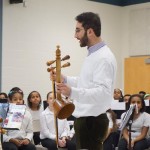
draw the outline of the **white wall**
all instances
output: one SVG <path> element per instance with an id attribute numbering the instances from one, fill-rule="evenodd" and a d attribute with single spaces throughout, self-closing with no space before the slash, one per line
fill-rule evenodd
<path id="1" fill-rule="evenodd" d="M 123 7 L 123 11 L 121 19 L 121 28 L 122 26 L 121 33 L 121 48 L 122 54 L 121 59 L 122 64 L 121 65 L 124 70 L 124 60 L 124 59 L 131 56 L 135 56 L 150 55 L 150 14 L 150 3 L 142 3 L 144 4 L 130 5 L 132 6 Z M 123 69 L 122 71 L 122 90 L 124 86 L 124 71 Z M 142 91 L 142 86 L 141 89 Z"/>
<path id="2" fill-rule="evenodd" d="M 55 59 L 55 55 L 56 45 L 59 45 L 62 52 L 62 57 L 68 54 L 71 58 L 70 60 L 71 66 L 62 70 L 63 73 L 69 75 L 78 75 L 83 61 L 86 56 L 87 52 L 86 48 L 80 48 L 78 41 L 74 38 L 75 22 L 75 16 L 85 11 L 92 11 L 97 13 L 100 15 L 102 23 L 102 37 L 104 40 L 112 50 L 116 57 L 118 64 L 118 68 L 116 86 L 123 89 L 124 85 L 124 58 L 135 55 L 149 55 L 150 53 L 149 35 L 150 23 L 150 10 L 149 12 L 150 3 L 141 4 L 121 7 L 84 0 L 27 0 L 27 6 L 23 8 L 23 4 L 9 4 L 9 0 L 3 0 L 3 32 L 2 65 L 2 91 L 7 93 L 12 87 L 17 86 L 23 90 L 25 94 L 25 99 L 31 90 L 36 90 L 40 92 L 44 100 L 47 92 L 51 90 L 51 83 L 49 79 L 49 74 L 47 71 L 46 61 Z M 136 21 L 140 24 L 136 26 Z M 138 12 L 136 17 L 135 11 Z M 139 30 L 139 34 L 135 32 Z M 142 18 L 147 18 L 145 19 L 139 20 Z"/>
<path id="3" fill-rule="evenodd" d="M 121 22 L 119 21 L 121 17 L 122 9 L 121 7 L 104 4 L 97 3 L 84 0 L 27 0 L 27 7 L 25 7 L 21 4 L 9 4 L 8 0 L 3 0 L 3 38 L 2 61 L 2 91 L 7 92 L 13 87 L 16 86 L 20 87 L 25 93 L 25 100 L 29 93 L 33 90 L 38 90 L 41 94 L 43 99 L 45 99 L 47 92 L 51 90 L 51 84 L 47 70 L 46 61 L 55 59 L 55 55 L 56 45 L 60 44 L 60 48 L 62 52 L 62 56 L 69 54 L 71 58 L 70 60 L 71 66 L 62 70 L 63 73 L 69 75 L 77 75 L 79 74 L 82 62 L 87 53 L 86 48 L 80 48 L 78 41 L 74 37 L 74 32 L 76 23 L 74 18 L 79 14 L 86 11 L 92 11 L 97 13 L 100 15 L 102 22 L 102 37 L 112 50 L 116 56 L 118 64 L 122 61 L 120 57 L 121 51 Z M 122 75 L 122 68 L 119 64 L 118 74 L 116 85 L 117 87 L 121 87 L 122 83 L 121 79 Z"/>

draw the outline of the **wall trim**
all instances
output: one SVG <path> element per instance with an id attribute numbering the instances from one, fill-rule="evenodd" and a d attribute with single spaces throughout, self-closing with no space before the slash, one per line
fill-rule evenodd
<path id="1" fill-rule="evenodd" d="M 123 6 L 121 7 L 126 6 L 138 4 L 149 2 L 150 2 L 149 0 L 90 0 L 88 1 L 92 1 L 96 2 L 110 4 L 112 5 Z"/>

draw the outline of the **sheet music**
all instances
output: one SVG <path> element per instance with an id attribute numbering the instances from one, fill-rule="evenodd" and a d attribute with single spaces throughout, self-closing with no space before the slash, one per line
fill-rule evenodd
<path id="1" fill-rule="evenodd" d="M 125 110 L 126 108 L 125 109 L 126 104 L 125 106 L 126 103 L 124 102 L 120 102 L 116 100 L 112 100 L 111 105 L 111 109 L 114 110 Z"/>
<path id="2" fill-rule="evenodd" d="M 124 119 L 123 119 L 119 128 L 119 130 L 123 131 L 122 130 L 124 129 L 128 122 L 133 112 L 136 107 L 136 105 L 130 105 L 130 108 L 129 109 L 125 115 Z"/>
<path id="3" fill-rule="evenodd" d="M 23 121 L 26 108 L 26 107 L 25 105 L 21 105 L 11 104 L 10 103 L 9 108 L 6 118 L 3 123 L 3 128 L 7 129 L 11 129 L 18 130 L 21 128 L 22 122 Z"/>
<path id="4" fill-rule="evenodd" d="M 145 106 L 150 106 L 150 100 L 144 100 L 145 102 Z"/>

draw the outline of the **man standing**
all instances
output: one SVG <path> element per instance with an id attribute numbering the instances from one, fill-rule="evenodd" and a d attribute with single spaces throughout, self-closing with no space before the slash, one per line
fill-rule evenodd
<path id="1" fill-rule="evenodd" d="M 77 143 L 77 149 L 99 150 L 103 150 L 103 142 L 107 133 L 108 125 L 108 119 L 106 115 L 106 111 L 110 108 L 113 97 L 114 83 L 116 72 L 117 65 L 116 64 L 116 60 L 112 52 L 101 38 L 101 22 L 99 17 L 97 14 L 90 12 L 86 12 L 79 15 L 75 18 L 76 20 L 75 38 L 80 41 L 80 46 L 83 47 L 87 46 L 88 51 L 88 55 L 85 60 L 82 67 L 80 74 L 78 77 L 61 76 L 61 83 L 57 83 L 57 91 L 73 100 L 73 102 L 75 105 L 75 110 L 73 114 L 76 118 L 74 125 Z M 51 80 L 55 80 L 56 74 L 52 71 L 50 75 L 51 76 Z"/>

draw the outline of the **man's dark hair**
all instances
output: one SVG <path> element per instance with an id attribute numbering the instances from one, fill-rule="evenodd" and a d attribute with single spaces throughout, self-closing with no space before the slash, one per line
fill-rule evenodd
<path id="1" fill-rule="evenodd" d="M 99 15 L 92 12 L 85 12 L 81 14 L 77 16 L 76 15 L 76 19 L 75 17 L 76 21 L 77 21 L 81 23 L 82 23 L 82 25 L 84 28 L 86 30 L 90 28 L 92 28 L 96 36 L 99 37 L 101 34 L 101 23 Z"/>

